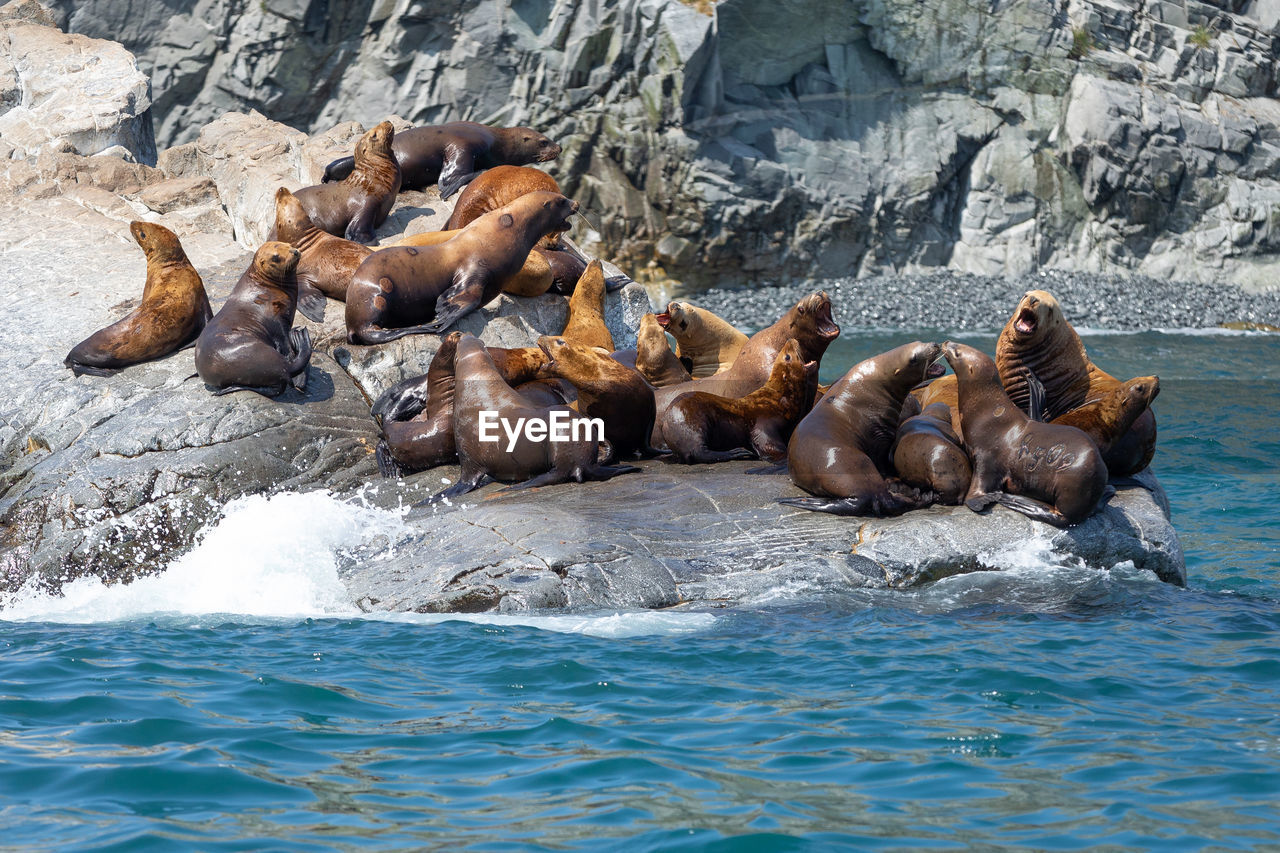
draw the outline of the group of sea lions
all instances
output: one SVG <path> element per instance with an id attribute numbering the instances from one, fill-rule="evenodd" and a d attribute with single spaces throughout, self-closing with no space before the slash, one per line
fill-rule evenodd
<path id="1" fill-rule="evenodd" d="M 171 231 L 153 223 L 133 222 L 130 230 L 148 257 L 143 302 L 134 312 L 75 346 L 65 361 L 76 372 L 103 375 L 194 343 L 197 372 L 216 395 L 246 389 L 272 396 L 305 384 L 312 345 L 306 329 L 292 329 L 295 310 L 318 311 L 327 298 L 345 302 L 348 341 L 373 345 L 411 334 L 437 334 L 503 292 L 534 296 L 553 288 L 570 296 L 570 317 L 561 335 L 541 337 L 534 348 L 497 349 L 456 331 L 444 337 L 424 376 L 410 378 L 385 391 L 371 408 L 385 432 L 376 454 L 384 477 L 458 462 L 461 479 L 435 499 L 462 495 L 493 479 L 521 488 L 609 477 L 640 470 L 622 460 L 656 456 L 685 465 L 755 457 L 774 464 L 752 473 L 783 473 L 812 497 L 784 498 L 780 503 L 835 514 L 888 516 L 936 503 L 965 504 L 977 512 L 997 503 L 1060 527 L 1082 521 L 1107 497 L 1109 477 L 1125 477 L 1145 467 L 1154 453 L 1156 376 L 1121 382 L 1095 366 L 1053 296 L 1038 290 L 1025 295 L 999 337 L 995 359 L 962 344 L 910 343 L 857 364 L 828 388 L 818 386 L 819 360 L 839 333 L 827 293 L 806 295 L 776 322 L 749 337 L 712 312 L 681 301 L 642 318 L 635 350 L 618 351 L 603 318 L 605 292 L 625 280 L 607 280 L 598 260 L 588 263 L 560 239 L 578 205 L 560 193 L 553 178 L 524 164 L 553 159 L 561 148 L 536 131 L 459 122 L 398 133 L 385 121 L 360 137 L 352 157 L 330 163 L 320 186 L 277 191 L 273 238 L 259 247 L 225 304 L 213 315 L 200 278 Z M 467 186 L 444 230 L 376 250 L 364 245 L 392 208 L 397 191 L 437 183 L 443 197 Z M 501 442 L 483 435 L 489 417 L 519 425 Z M 565 429 L 555 442 L 546 434 L 548 422 Z M 518 426 L 541 423 L 541 434 Z M 942 376 L 945 358 L 955 376 Z"/>

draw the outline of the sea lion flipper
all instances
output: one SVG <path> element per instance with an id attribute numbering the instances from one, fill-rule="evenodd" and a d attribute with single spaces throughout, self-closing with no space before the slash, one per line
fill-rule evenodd
<path id="1" fill-rule="evenodd" d="M 1034 373 L 1028 370 L 1026 378 L 1028 395 L 1028 417 L 1034 421 L 1045 421 L 1044 415 L 1046 404 L 1046 391 L 1042 382 L 1036 377 Z"/>
<path id="2" fill-rule="evenodd" d="M 388 479 L 401 479 L 404 469 L 396 462 L 386 441 L 382 440 L 378 443 L 375 453 L 378 469 L 382 477 Z"/>
<path id="3" fill-rule="evenodd" d="M 329 163 L 325 168 L 321 181 L 325 183 L 340 181 L 349 176 L 354 169 L 355 161 L 353 156 L 346 156 L 335 160 Z"/>
<path id="4" fill-rule="evenodd" d="M 434 320 L 420 327 L 427 333 L 438 334 L 442 332 L 463 316 L 479 308 L 484 297 L 485 279 L 476 272 L 472 271 L 461 274 L 454 284 L 439 296 L 436 303 Z"/>
<path id="5" fill-rule="evenodd" d="M 375 237 L 374 232 L 375 222 L 377 218 L 378 210 L 377 200 L 373 199 L 366 202 L 360 211 L 349 222 L 344 233 L 344 239 L 364 245 L 373 241 Z"/>
<path id="6" fill-rule="evenodd" d="M 1070 523 L 1065 515 L 1046 503 L 1021 495 L 1016 495 L 1003 492 L 999 494 L 998 501 L 1001 505 L 1020 513 L 1030 518 L 1050 524 L 1057 527 L 1067 527 Z"/>
<path id="7" fill-rule="evenodd" d="M 810 497 L 795 497 L 778 499 L 777 503 L 813 511 L 847 516 L 864 515 L 870 507 L 867 501 L 861 495 L 839 499 Z"/>
<path id="8" fill-rule="evenodd" d="M 384 391 L 375 401 L 371 408 L 371 414 L 376 417 L 380 417 L 384 422 L 407 421 L 419 414 L 425 408 L 429 394 L 429 378 L 427 373 L 405 379 Z"/>
<path id="9" fill-rule="evenodd" d="M 299 278 L 298 299 L 297 309 L 308 319 L 314 322 L 323 322 L 327 303 L 327 297 L 310 282 Z"/>
<path id="10" fill-rule="evenodd" d="M 619 290 L 628 284 L 635 283 L 634 280 L 624 274 L 610 276 L 605 278 L 605 288 L 606 292 L 614 292 Z"/>
<path id="11" fill-rule="evenodd" d="M 442 200 L 446 200 L 473 179 L 479 174 L 474 168 L 474 154 L 468 147 L 450 144 L 446 146 L 444 154 L 444 162 L 437 182 Z"/>
<path id="12" fill-rule="evenodd" d="M 482 471 L 471 475 L 465 475 L 455 484 L 433 495 L 419 505 L 433 505 L 437 503 L 467 494 L 492 481 L 491 477 Z"/>
<path id="13" fill-rule="evenodd" d="M 788 463 L 785 458 L 775 464 L 748 469 L 744 472 L 749 475 L 771 475 L 786 474 L 788 471 Z"/>
<path id="14" fill-rule="evenodd" d="M 114 375 L 119 372 L 119 368 L 102 368 L 71 361 L 69 357 L 65 363 L 72 371 L 75 376 L 88 375 L 102 377 L 106 377 Z"/>

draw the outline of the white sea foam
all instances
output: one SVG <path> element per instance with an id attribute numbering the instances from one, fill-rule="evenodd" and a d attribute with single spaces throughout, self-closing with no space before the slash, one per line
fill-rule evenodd
<path id="1" fill-rule="evenodd" d="M 500 627 L 528 627 L 559 633 L 579 634 L 608 638 L 623 638 L 660 635 L 679 635 L 705 631 L 718 621 L 713 614 L 701 612 L 633 611 L 598 615 L 475 614 L 442 614 L 388 613 L 366 614 L 365 618 L 422 625 L 429 625 L 447 622 L 463 622 Z"/>

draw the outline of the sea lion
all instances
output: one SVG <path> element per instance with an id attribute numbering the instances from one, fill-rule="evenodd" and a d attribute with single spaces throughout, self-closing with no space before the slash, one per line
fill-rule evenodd
<path id="1" fill-rule="evenodd" d="M 547 292 L 556 282 L 557 272 L 547 260 L 545 254 L 535 247 L 528 255 L 522 267 L 512 276 L 502 282 L 501 292 L 511 295 L 525 297 L 534 297 Z M 391 246 L 435 246 L 446 242 L 459 234 L 461 230 L 448 230 L 415 234 L 398 241 Z"/>
<path id="2" fill-rule="evenodd" d="M 378 344 L 412 334 L 440 333 L 466 314 L 488 303 L 499 294 L 503 282 L 521 269 L 535 241 L 554 227 L 567 227 L 567 220 L 577 209 L 577 203 L 559 194 L 537 192 L 526 194 L 505 207 L 480 217 L 448 241 L 437 246 L 388 248 L 374 253 L 361 264 L 348 288 L 346 318 L 348 341 L 353 344 Z"/>
<path id="3" fill-rule="evenodd" d="M 426 406 L 430 395 L 431 381 L 430 365 L 427 373 L 406 378 L 382 392 L 371 407 L 371 414 L 384 420 L 405 421 L 415 416 Z M 486 347 L 504 381 L 513 388 L 539 380 L 539 370 L 548 359 L 538 346 L 518 348 Z"/>
<path id="4" fill-rule="evenodd" d="M 299 310 L 317 322 L 323 319 L 323 297 L 345 302 L 347 288 L 357 268 L 374 250 L 351 240 L 334 236 L 316 226 L 297 197 L 285 187 L 277 189 L 275 229 L 276 238 L 298 249 L 301 254 L 296 273 L 299 286 Z"/>
<path id="5" fill-rule="evenodd" d="M 467 185 L 459 197 L 448 221 L 442 230 L 459 230 L 482 215 L 505 206 L 520 196 L 535 191 L 561 192 L 559 185 L 550 175 L 538 169 L 516 165 L 499 165 L 481 173 Z M 555 249 L 562 246 L 561 232 L 553 230 L 539 239 L 537 247 Z"/>
<path id="6" fill-rule="evenodd" d="M 412 407 L 401 407 L 399 414 L 410 416 L 399 419 L 384 417 L 382 424 L 384 439 L 377 445 L 376 456 L 379 469 L 384 477 L 398 477 L 406 470 L 423 470 L 456 460 L 453 417 L 453 406 L 455 387 L 454 361 L 458 341 L 463 333 L 455 331 L 444 337 L 425 374 L 426 395 L 415 412 Z"/>
<path id="7" fill-rule="evenodd" d="M 914 400 L 921 410 L 935 404 L 947 405 L 951 418 L 951 428 L 963 442 L 963 431 L 959 413 L 958 396 L 958 388 L 954 374 L 945 374 L 915 389 L 911 393 L 909 400 Z"/>
<path id="8" fill-rule="evenodd" d="M 162 225 L 134 220 L 130 225 L 130 232 L 145 254 L 147 274 L 140 304 L 122 319 L 94 333 L 71 350 L 63 362 L 77 375 L 108 376 L 127 366 L 161 357 L 191 344 L 212 317 L 212 311 L 200 276 L 187 258 L 177 236 Z"/>
<path id="9" fill-rule="evenodd" d="M 411 128 L 395 135 L 391 149 L 402 172 L 402 190 L 421 190 L 438 183 L 442 199 L 447 199 L 483 170 L 506 164 L 517 165 L 554 160 L 561 152 L 561 147 L 539 132 L 526 127 L 491 127 L 467 120 L 442 125 Z M 325 169 L 323 183 L 345 179 L 353 169 L 353 159 L 344 157 L 330 163 Z"/>
<path id="10" fill-rule="evenodd" d="M 557 377 L 571 383 L 577 391 L 577 412 L 585 416 L 600 419 L 604 422 L 604 437 L 611 447 L 603 462 L 608 463 L 638 454 L 646 458 L 658 454 L 649 445 L 655 414 L 652 388 L 638 372 L 618 363 L 602 350 L 558 336 L 541 336 L 537 343 L 548 359 L 539 372 L 541 376 Z"/>
<path id="11" fill-rule="evenodd" d="M 903 482 L 924 492 L 933 492 L 938 503 L 957 505 L 963 501 L 972 479 L 972 466 L 961 441 L 953 429 L 951 410 L 944 403 L 932 403 L 921 412 L 907 418 L 899 425 L 891 454 L 894 471 Z"/>
<path id="12" fill-rule="evenodd" d="M 307 329 L 292 329 L 297 299 L 297 281 L 295 271 L 301 252 L 285 243 L 272 241 L 261 245 L 223 306 L 208 323 L 196 341 L 195 362 L 199 377 L 218 395 L 240 390 L 252 390 L 267 396 L 277 396 L 291 384 L 304 391 L 312 346 Z"/>
<path id="13" fill-rule="evenodd" d="M 830 297 L 824 292 L 817 292 L 802 298 L 775 323 L 752 336 L 728 369 L 708 378 L 661 387 L 654 391 L 659 423 L 667 406 L 679 395 L 688 391 L 703 391 L 727 398 L 743 397 L 766 383 L 778 354 L 789 339 L 794 338 L 799 342 L 803 361 L 819 361 L 829 345 L 839 334 L 839 328 L 832 319 Z M 654 435 L 655 446 L 660 440 L 660 436 Z"/>
<path id="14" fill-rule="evenodd" d="M 741 398 L 727 398 L 700 391 L 686 392 L 675 399 L 664 412 L 659 430 L 675 461 L 685 464 L 700 464 L 755 457 L 772 462 L 780 461 L 787 453 L 787 444 L 796 425 L 811 407 L 815 383 L 811 381 L 818 368 L 817 361 L 803 362 L 799 342 L 790 338 L 776 357 L 769 379 L 764 386 Z"/>
<path id="15" fill-rule="evenodd" d="M 1072 426 L 1082 430 L 1094 441 L 1102 455 L 1110 476 L 1114 478 L 1128 476 L 1147 467 L 1154 452 L 1156 422 L 1150 411 L 1151 403 L 1159 393 L 1159 380 L 1157 376 L 1145 376 L 1131 379 L 1093 397 L 1083 405 L 1055 419 L 1051 423 Z M 1147 417 L 1151 420 L 1149 427 L 1137 425 L 1138 420 Z"/>
<path id="16" fill-rule="evenodd" d="M 1074 427 L 1031 420 L 1003 389 L 995 361 L 972 347 L 950 342 L 944 344 L 944 353 L 958 379 L 962 422 L 966 425 L 966 445 L 972 460 L 973 474 L 964 504 L 977 513 L 997 502 L 1034 519 L 1062 528 L 1082 521 L 1096 509 L 1107 490 L 1107 468 L 1098 449 L 1089 437 Z"/>
<path id="17" fill-rule="evenodd" d="M 517 483 L 507 490 L 531 488 L 570 481 L 605 480 L 617 475 L 640 470 L 633 466 L 611 466 L 598 464 L 599 441 L 591 435 L 590 420 L 574 415 L 566 406 L 534 406 L 505 383 L 482 343 L 468 334 L 459 340 L 454 364 L 456 380 L 454 406 L 455 440 L 461 467 L 459 482 L 432 497 L 432 501 L 460 496 L 476 489 L 490 479 Z M 551 434 L 562 428 L 569 440 L 551 440 Z M 485 441 L 482 428 L 488 436 L 498 435 L 498 441 Z M 542 429 L 543 440 L 537 440 L 538 424 Z"/>
<path id="18" fill-rule="evenodd" d="M 692 377 L 672 350 L 665 333 L 653 313 L 647 313 L 642 316 L 637 335 L 637 348 L 635 352 L 634 365 L 638 372 L 656 388 L 670 386 L 690 382 Z"/>
<path id="19" fill-rule="evenodd" d="M 747 342 L 749 337 L 715 314 L 686 302 L 669 302 L 666 312 L 657 315 L 658 323 L 677 340 L 676 354 L 679 358 L 692 360 L 691 376 L 696 379 L 708 377 L 727 369 L 731 365 Z"/>
<path id="20" fill-rule="evenodd" d="M 904 401 L 912 388 L 928 376 L 941 374 L 941 345 L 916 341 L 898 347 L 857 364 L 838 380 L 797 426 L 788 445 L 788 472 L 794 485 L 818 497 L 783 498 L 779 503 L 841 515 L 891 516 L 929 504 L 932 495 L 924 495 L 893 477 L 890 455 Z"/>
<path id="21" fill-rule="evenodd" d="M 339 183 L 316 185 L 299 189 L 295 194 L 314 224 L 327 233 L 359 243 L 368 243 L 374 239 L 374 230 L 386 220 L 401 187 L 401 170 L 392 154 L 392 145 L 395 133 L 390 122 L 385 120 L 363 135 L 356 145 L 354 158 L 355 168 Z"/>
<path id="22" fill-rule="evenodd" d="M 561 336 L 570 341 L 590 347 L 599 347 L 610 353 L 615 349 L 612 336 L 604 320 L 605 281 L 601 261 L 593 260 L 586 268 L 569 299 L 569 317 Z"/>

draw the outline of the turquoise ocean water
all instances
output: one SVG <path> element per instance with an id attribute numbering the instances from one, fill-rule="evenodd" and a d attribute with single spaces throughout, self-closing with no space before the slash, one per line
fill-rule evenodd
<path id="1" fill-rule="evenodd" d="M 321 494 L 237 501 L 198 547 L 156 577 L 113 589 L 78 581 L 60 599 L 31 594 L 6 605 L 0 618 L 0 850 L 247 850 L 411 849 L 467 846 L 492 850 L 1280 850 L 1280 336 L 1146 333 L 1087 335 L 1092 358 L 1117 376 L 1160 374 L 1158 474 L 1168 491 L 1187 558 L 1189 585 L 1181 590 L 1123 565 L 1109 572 L 1082 568 L 1033 541 L 1007 554 L 1009 571 L 955 577 L 917 590 L 816 597 L 797 589 L 746 610 L 497 617 L 364 616 L 350 611 L 336 577 L 336 552 L 398 522 L 392 513 L 347 507 Z M 827 380 L 858 359 L 920 335 L 846 332 L 825 358 Z M 988 338 L 962 338 L 991 350 Z"/>

